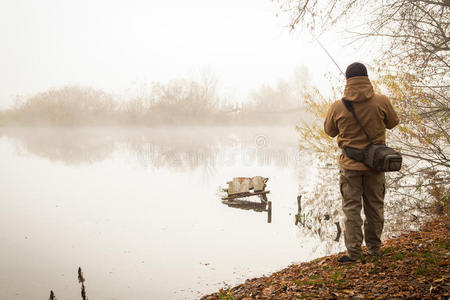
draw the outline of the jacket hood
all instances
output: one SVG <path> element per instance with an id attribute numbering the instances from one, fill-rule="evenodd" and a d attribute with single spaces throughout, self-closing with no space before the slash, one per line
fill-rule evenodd
<path id="1" fill-rule="evenodd" d="M 359 76 L 355 77 L 352 77 L 347 80 L 344 92 L 344 98 L 350 101 L 357 102 L 366 101 L 374 96 L 374 92 L 372 84 L 367 76 Z"/>

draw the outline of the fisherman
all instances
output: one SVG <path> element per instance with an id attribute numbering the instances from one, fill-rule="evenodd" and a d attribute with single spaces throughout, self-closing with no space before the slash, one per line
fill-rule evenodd
<path id="1" fill-rule="evenodd" d="M 342 206 L 345 217 L 344 239 L 348 254 L 338 258 L 338 263 L 353 262 L 362 258 L 362 251 L 361 247 L 363 239 L 361 211 L 363 206 L 365 215 L 364 228 L 364 239 L 370 255 L 380 255 L 381 236 L 384 223 L 383 211 L 385 191 L 385 174 L 371 169 L 362 163 L 354 160 L 341 153 L 339 157 L 340 175 L 340 191 L 343 199 Z M 383 95 L 375 94 L 365 66 L 361 63 L 355 62 L 348 66 L 345 73 L 346 79 L 346 84 L 343 98 L 350 101 L 353 105 L 355 112 L 364 128 L 372 139 L 374 144 L 385 144 L 385 129 L 392 129 L 400 122 L 388 98 Z M 339 148 L 350 147 L 360 149 L 368 147 L 370 143 L 362 129 L 354 117 L 341 100 L 333 102 L 328 111 L 324 125 L 325 132 L 332 137 L 337 136 L 337 141 Z"/>

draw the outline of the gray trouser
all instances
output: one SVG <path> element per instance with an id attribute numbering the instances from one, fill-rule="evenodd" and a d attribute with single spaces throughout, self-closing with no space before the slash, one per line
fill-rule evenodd
<path id="1" fill-rule="evenodd" d="M 342 203 L 343 211 L 345 215 L 345 228 L 344 233 L 345 243 L 348 254 L 351 258 L 357 258 L 361 257 L 362 253 L 361 247 L 363 239 L 362 227 L 363 223 L 361 216 L 361 209 L 364 208 L 365 221 L 364 224 L 364 240 L 370 252 L 375 252 L 379 250 L 381 242 L 381 238 L 384 222 L 383 210 L 385 190 L 385 176 L 383 172 L 346 170 L 340 169 L 340 188 L 343 199 Z"/>

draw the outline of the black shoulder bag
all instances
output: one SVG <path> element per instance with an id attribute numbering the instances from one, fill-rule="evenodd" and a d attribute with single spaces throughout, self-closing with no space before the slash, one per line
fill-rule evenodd
<path id="1" fill-rule="evenodd" d="M 401 167 L 402 163 L 402 157 L 400 153 L 391 148 L 384 145 L 375 145 L 365 129 L 359 119 L 356 115 L 352 102 L 343 98 L 342 97 L 342 101 L 347 109 L 350 111 L 355 119 L 361 127 L 368 140 L 370 144 L 367 148 L 363 149 L 359 149 L 350 147 L 346 147 L 342 150 L 343 154 L 356 161 L 364 163 L 368 167 L 373 169 L 377 171 L 384 172 L 399 171 Z"/>

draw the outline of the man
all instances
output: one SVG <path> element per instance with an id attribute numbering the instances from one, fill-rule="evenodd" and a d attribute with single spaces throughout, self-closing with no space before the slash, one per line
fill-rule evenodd
<path id="1" fill-rule="evenodd" d="M 353 160 L 344 154 L 339 156 L 340 176 L 340 189 L 343 200 L 342 205 L 345 216 L 345 225 L 344 236 L 347 254 L 339 258 L 338 262 L 354 262 L 362 257 L 361 245 L 363 240 L 361 210 L 363 206 L 365 215 L 364 228 L 364 239 L 370 255 L 380 255 L 381 236 L 384 223 L 383 209 L 385 192 L 385 177 L 383 172 L 374 171 L 360 162 Z M 356 115 L 375 144 L 385 144 L 385 129 L 392 129 L 400 122 L 387 96 L 375 94 L 364 65 L 356 62 L 348 66 L 346 70 L 346 84 L 343 98 L 350 101 L 353 105 Z M 338 100 L 332 104 L 328 111 L 324 125 L 325 132 L 332 137 L 337 136 L 337 141 L 339 148 L 349 147 L 363 149 L 369 146 L 370 142 L 351 112 L 347 109 L 342 101 Z"/>

